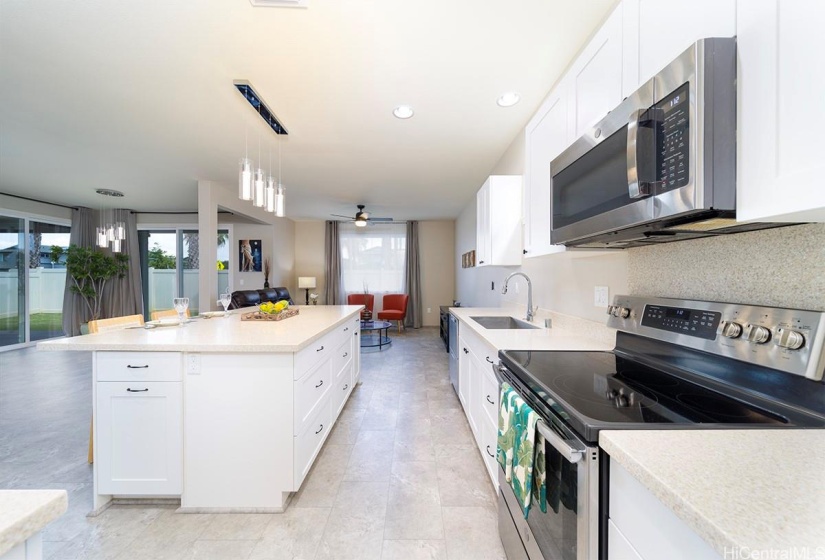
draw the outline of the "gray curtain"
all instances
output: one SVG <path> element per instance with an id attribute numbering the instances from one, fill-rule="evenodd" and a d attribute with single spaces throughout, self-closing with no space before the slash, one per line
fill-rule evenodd
<path id="1" fill-rule="evenodd" d="M 408 221 L 406 228 L 406 259 L 405 290 L 409 297 L 407 311 L 404 323 L 406 327 L 421 328 L 423 314 L 422 306 L 423 304 L 421 292 L 418 226 L 418 221 Z"/>
<path id="2" fill-rule="evenodd" d="M 136 225 L 136 215 L 128 210 L 118 209 L 114 211 L 113 221 L 120 221 L 125 223 L 126 229 L 126 243 L 122 250 L 129 257 L 128 270 L 123 278 L 113 278 L 108 281 L 104 289 L 101 313 L 102 318 L 116 317 L 139 314 L 143 315 L 143 299 L 140 264 L 139 243 Z"/>
<path id="3" fill-rule="evenodd" d="M 80 335 L 80 324 L 86 322 L 91 319 L 91 315 L 82 297 L 72 292 L 70 288 L 74 285 L 70 277 L 67 273 L 62 313 L 63 331 L 68 336 L 75 336 Z M 88 208 L 73 208 L 70 238 L 70 244 L 82 247 L 93 247 L 95 242 L 95 228 L 97 224 L 94 211 Z"/>
<path id="4" fill-rule="evenodd" d="M 101 315 L 102 318 L 143 313 L 142 287 L 140 274 L 139 247 L 136 225 L 136 216 L 130 210 L 114 210 L 113 220 L 125 222 L 126 226 L 126 242 L 123 250 L 129 257 L 129 270 L 123 279 L 116 278 L 109 280 L 104 290 Z M 82 297 L 70 290 L 73 282 L 67 274 L 63 306 L 63 331 L 68 336 L 77 336 L 81 334 L 79 326 L 92 318 L 87 306 Z M 72 209 L 72 221 L 70 237 L 70 244 L 82 247 L 95 247 L 95 229 L 99 222 L 98 212 L 85 208 Z M 107 249 L 97 249 L 103 251 Z"/>
<path id="5" fill-rule="evenodd" d="M 345 303 L 343 297 L 341 264 L 339 230 L 339 223 L 336 221 L 327 221 L 325 233 L 325 300 L 328 305 L 341 305 Z"/>

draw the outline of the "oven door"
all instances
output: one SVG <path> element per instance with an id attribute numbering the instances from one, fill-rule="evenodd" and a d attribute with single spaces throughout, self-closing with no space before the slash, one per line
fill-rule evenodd
<path id="1" fill-rule="evenodd" d="M 598 557 L 599 521 L 599 455 L 597 447 L 588 446 L 567 427 L 552 418 L 544 418 L 536 427 L 545 440 L 545 456 L 547 480 L 547 512 L 542 512 L 539 504 L 533 503 L 526 520 L 509 484 L 505 479 L 503 470 L 499 468 L 499 532 L 508 560 L 528 558 L 532 560 L 594 560 Z M 495 371 L 500 382 L 506 381 L 525 397 L 512 373 L 502 365 Z M 536 410 L 529 397 L 525 399 Z"/>

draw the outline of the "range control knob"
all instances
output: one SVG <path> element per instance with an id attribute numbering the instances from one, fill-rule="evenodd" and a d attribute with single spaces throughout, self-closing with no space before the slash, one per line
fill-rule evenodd
<path id="1" fill-rule="evenodd" d="M 771 332 L 767 327 L 749 324 L 745 328 L 745 335 L 748 341 L 757 344 L 763 344 L 769 341 L 771 337 Z"/>
<path id="2" fill-rule="evenodd" d="M 802 333 L 788 329 L 783 329 L 781 328 L 777 330 L 777 339 L 776 344 L 781 347 L 796 350 L 802 347 L 805 342 L 805 338 Z"/>
<path id="3" fill-rule="evenodd" d="M 743 328 L 741 324 L 735 322 L 727 321 L 723 321 L 721 324 L 721 334 L 726 337 L 731 338 L 738 338 L 743 333 Z"/>
<path id="4" fill-rule="evenodd" d="M 617 306 L 610 305 L 608 306 L 607 307 L 607 314 L 612 316 L 616 307 Z"/>
<path id="5" fill-rule="evenodd" d="M 622 318 L 627 318 L 630 316 L 631 310 L 628 308 L 618 306 L 614 312 L 614 316 Z"/>

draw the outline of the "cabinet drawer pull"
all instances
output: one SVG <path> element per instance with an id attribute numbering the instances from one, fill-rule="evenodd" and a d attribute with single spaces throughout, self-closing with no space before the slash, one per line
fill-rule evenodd
<path id="1" fill-rule="evenodd" d="M 343 387 L 343 389 L 345 392 L 348 388 L 348 384 L 344 384 L 346 385 Z"/>
<path id="2" fill-rule="evenodd" d="M 140 392 L 148 392 L 149 390 L 148 388 L 137 390 L 129 388 L 127 388 L 127 392 L 131 392 L 135 393 Z"/>
<path id="3" fill-rule="evenodd" d="M 127 368 L 132 369 L 146 369 L 150 366 L 149 365 L 135 366 L 131 365 L 127 365 Z"/>
<path id="4" fill-rule="evenodd" d="M 319 428 L 320 429 L 315 432 L 316 435 L 320 433 L 323 429 L 324 427 L 322 423 Z"/>
<path id="5" fill-rule="evenodd" d="M 494 361 L 489 358 L 491 357 L 487 356 L 485 358 L 488 363 L 493 364 L 494 364 Z"/>
<path id="6" fill-rule="evenodd" d="M 467 347 L 463 348 L 464 353 L 467 354 L 469 353 L 468 349 L 466 348 Z"/>
<path id="7" fill-rule="evenodd" d="M 349 330 L 349 327 L 345 327 L 344 329 L 344 333 L 345 332 Z"/>
<path id="8" fill-rule="evenodd" d="M 358 336 L 358 334 L 360 333 L 356 332 L 355 331 L 354 336 Z"/>
<path id="9" fill-rule="evenodd" d="M 489 444 L 488 446 L 487 444 L 486 449 L 486 450 L 489 456 L 491 457 L 495 457 L 495 454 L 491 453 Z"/>
<path id="10" fill-rule="evenodd" d="M 316 352 L 320 352 L 320 351 L 324 350 L 324 346 L 322 345 L 320 348 L 316 349 Z"/>
<path id="11" fill-rule="evenodd" d="M 345 358 L 348 356 L 348 352 L 345 352 L 342 357 Z"/>
<path id="12" fill-rule="evenodd" d="M 322 379 L 319 384 L 314 387 L 317 388 L 318 388 L 322 386 L 324 382 Z"/>
<path id="13" fill-rule="evenodd" d="M 489 403 L 494 405 L 495 403 L 491 398 L 489 394 L 487 396 L 486 394 L 486 399 Z"/>

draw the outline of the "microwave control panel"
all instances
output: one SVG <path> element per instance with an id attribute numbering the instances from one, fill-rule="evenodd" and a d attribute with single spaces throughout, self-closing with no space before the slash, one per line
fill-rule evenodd
<path id="1" fill-rule="evenodd" d="M 656 104 L 654 113 L 657 118 L 656 136 L 657 152 L 657 183 L 661 192 L 665 192 L 688 184 L 690 159 L 689 150 L 689 85 L 685 83 L 660 102 Z"/>

